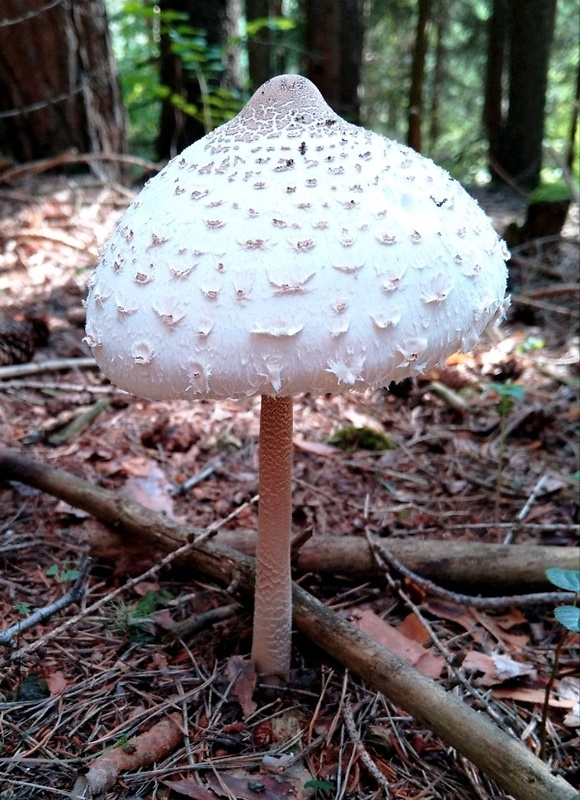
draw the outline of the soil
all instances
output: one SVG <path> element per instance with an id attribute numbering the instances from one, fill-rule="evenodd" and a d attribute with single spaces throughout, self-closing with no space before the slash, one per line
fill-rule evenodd
<path id="1" fill-rule="evenodd" d="M 246 597 L 172 566 L 140 579 L 155 562 L 94 546 L 106 533 L 101 521 L 6 475 L 0 485 L 0 619 L 5 630 L 67 595 L 91 555 L 82 595 L 0 646 L 0 800 L 70 797 L 101 753 L 122 752 L 126 758 L 97 797 L 131 799 L 294 797 L 362 799 L 391 797 L 464 800 L 506 797 L 481 771 L 412 718 L 301 636 L 295 636 L 291 679 L 286 687 L 255 689 L 248 663 L 252 620 Z M 388 390 L 335 397 L 300 397 L 295 402 L 294 522 L 297 535 L 378 536 L 381 542 L 420 539 L 492 543 L 513 542 L 567 547 L 579 544 L 578 207 L 573 205 L 561 240 L 516 247 L 510 269 L 511 310 L 499 329 L 491 331 L 473 353 L 452 358 L 445 368 Z M 24 178 L 0 187 L 0 312 L 4 321 L 33 312 L 46 320 L 51 335 L 32 356 L 37 374 L 0 367 L 0 444 L 98 485 L 125 493 L 158 513 L 202 529 L 232 514 L 226 530 L 256 529 L 258 402 L 149 403 L 114 389 L 95 367 L 87 367 L 82 300 L 99 251 L 134 192 L 83 176 L 40 176 Z M 578 634 L 564 634 L 549 603 L 480 610 L 461 605 L 459 614 L 409 578 L 353 580 L 346 567 L 335 575 L 296 574 L 302 586 L 349 618 L 368 617 L 387 644 L 393 630 L 440 660 L 435 679 L 478 707 L 458 678 L 459 671 L 500 723 L 536 753 L 542 751 L 555 772 L 580 785 Z M 525 215 L 525 199 L 508 191 L 473 191 L 500 231 Z M 175 637 L 175 625 L 197 619 L 196 631 Z M 55 637 L 50 632 L 77 614 L 78 620 Z M 417 622 L 417 603 L 427 630 Z M 150 755 L 141 757 L 141 736 Z M 496 667 L 499 655 L 510 668 Z M 99 610 L 84 612 L 100 599 Z"/>

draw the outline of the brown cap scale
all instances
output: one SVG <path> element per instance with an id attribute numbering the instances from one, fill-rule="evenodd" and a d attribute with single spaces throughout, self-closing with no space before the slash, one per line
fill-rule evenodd
<path id="1" fill-rule="evenodd" d="M 502 313 L 506 283 L 505 248 L 476 202 L 444 170 L 402 145 L 345 122 L 331 111 L 316 88 L 305 78 L 290 75 L 274 78 L 258 90 L 238 116 L 186 149 L 144 187 L 107 243 L 91 285 L 87 305 L 87 339 L 101 368 L 114 383 L 140 396 L 156 399 L 263 396 L 260 453 L 261 483 L 254 658 L 262 673 L 287 676 L 291 622 L 288 548 L 292 413 L 290 397 L 300 392 L 331 393 L 381 386 L 421 372 L 459 350 L 470 349 L 488 323 Z M 283 528 L 283 542 L 262 555 L 259 549 Z M 281 591 L 281 612 L 268 597 L 268 584 Z M 271 433 L 268 420 L 283 429 Z"/>

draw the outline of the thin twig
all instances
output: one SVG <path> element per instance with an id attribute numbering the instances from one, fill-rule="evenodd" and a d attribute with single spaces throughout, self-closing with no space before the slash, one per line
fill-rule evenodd
<path id="1" fill-rule="evenodd" d="M 26 618 L 22 620 L 0 633 L 0 644 L 10 644 L 12 639 L 27 630 L 49 619 L 57 613 L 75 603 L 79 602 L 83 595 L 85 590 L 85 585 L 91 565 L 91 558 L 85 557 L 80 564 L 79 575 L 72 587 L 61 597 L 52 603 L 36 610 Z"/>
<path id="2" fill-rule="evenodd" d="M 366 769 L 379 785 L 384 793 L 385 798 L 391 797 L 390 788 L 388 781 L 375 764 L 364 745 L 356 728 L 355 722 L 350 703 L 350 697 L 347 696 L 346 700 L 343 706 L 342 711 L 344 722 L 354 747 Z"/>
<path id="3" fill-rule="evenodd" d="M 443 588 L 429 580 L 422 577 L 406 567 L 379 542 L 376 538 L 369 535 L 367 538 L 372 549 L 376 552 L 394 569 L 417 585 L 426 592 L 459 605 L 465 605 L 477 608 L 488 608 L 501 609 L 515 606 L 524 606 L 544 604 L 552 605 L 562 602 L 568 602 L 575 597 L 573 592 L 542 592 L 494 597 L 478 597 L 454 592 Z"/>
<path id="4" fill-rule="evenodd" d="M 473 697 L 481 707 L 485 709 L 490 716 L 505 733 L 511 733 L 503 720 L 481 692 L 469 682 L 462 669 L 455 664 L 451 654 L 435 632 L 419 608 L 393 579 L 387 568 L 385 553 L 376 548 L 368 531 L 366 537 L 370 544 L 375 558 L 384 571 L 385 577 L 391 587 L 398 595 L 408 608 L 414 613 L 438 651 L 442 656 L 450 670 L 469 695 Z"/>
<path id="5" fill-rule="evenodd" d="M 544 473 L 539 479 L 523 507 L 520 511 L 517 517 L 517 522 L 519 523 L 523 522 L 529 513 L 531 508 L 535 502 L 548 477 L 547 473 Z M 520 530 L 520 528 L 516 526 L 509 530 L 504 539 L 504 544 L 509 545 L 514 543 Z"/>
<path id="6" fill-rule="evenodd" d="M 32 653 L 52 639 L 56 638 L 83 619 L 101 608 L 143 581 L 149 580 L 156 575 L 163 569 L 198 545 L 204 540 L 214 536 L 220 529 L 250 505 L 258 500 L 256 496 L 249 501 L 241 505 L 227 517 L 208 526 L 203 533 L 196 537 L 191 539 L 181 546 L 169 553 L 149 569 L 137 576 L 129 579 L 121 586 L 111 592 L 66 621 L 56 628 L 49 631 L 39 639 L 14 651 L 13 658 L 19 658 L 26 654 Z"/>
<path id="7" fill-rule="evenodd" d="M 222 463 L 219 459 L 216 459 L 194 475 L 182 483 L 172 488 L 169 493 L 173 496 L 177 496 L 183 494 L 190 489 L 202 482 L 212 474 L 219 468 L 221 467 Z"/>
<path id="8" fill-rule="evenodd" d="M 82 358 L 60 359 L 55 359 L 42 362 L 35 362 L 23 364 L 0 367 L 0 380 L 22 376 L 32 375 L 64 370 L 89 369 L 99 369 L 93 357 L 80 357 Z"/>

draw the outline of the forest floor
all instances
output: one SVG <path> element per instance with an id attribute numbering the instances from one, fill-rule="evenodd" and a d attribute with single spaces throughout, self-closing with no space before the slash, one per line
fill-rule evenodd
<path id="1" fill-rule="evenodd" d="M 0 800 L 37 800 L 69 797 L 102 752 L 123 752 L 125 761 L 104 781 L 102 798 L 144 799 L 297 798 L 368 800 L 383 797 L 443 800 L 498 800 L 506 794 L 460 753 L 299 634 L 295 635 L 291 681 L 277 692 L 254 688 L 247 666 L 251 635 L 251 610 L 242 596 L 175 566 L 148 572 L 156 559 L 123 554 L 101 523 L 88 513 L 5 475 L 0 485 L 0 621 L 4 630 L 70 593 L 88 554 L 93 557 L 82 596 L 0 646 Z M 452 358 L 446 367 L 390 392 L 295 399 L 294 522 L 297 533 L 364 538 L 370 533 L 384 543 L 416 540 L 565 547 L 579 544 L 579 376 L 578 209 L 572 209 L 561 243 L 517 254 L 510 268 L 510 289 L 515 298 L 506 320 L 471 354 Z M 138 500 L 159 514 L 203 529 L 232 515 L 223 528 L 236 532 L 256 529 L 258 402 L 148 403 L 112 388 L 95 367 L 86 367 L 82 299 L 99 251 L 132 193 L 88 178 L 36 176 L 0 187 L 0 311 L 6 319 L 33 307 L 47 319 L 51 336 L 34 354 L 35 373 L 0 367 L 0 445 Z M 543 747 L 553 771 L 580 785 L 578 635 L 564 639 L 551 603 L 480 607 L 454 602 L 408 577 L 352 576 L 347 564 L 333 574 L 296 573 L 302 586 L 405 657 L 474 707 L 482 707 L 537 755 Z M 525 198 L 479 190 L 476 195 L 499 229 L 524 214 Z M 463 593 L 517 594 L 530 588 L 482 573 L 482 587 L 458 585 Z M 193 634 L 174 627 L 186 619 L 198 623 Z M 140 745 L 149 737 L 150 755 L 139 762 Z M 560 662 L 550 691 L 548 686 L 557 649 Z"/>

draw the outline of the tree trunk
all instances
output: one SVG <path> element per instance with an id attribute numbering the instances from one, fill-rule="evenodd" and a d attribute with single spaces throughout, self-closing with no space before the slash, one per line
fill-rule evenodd
<path id="1" fill-rule="evenodd" d="M 358 94 L 362 57 L 363 27 L 363 3 L 359 0 L 306 0 L 306 75 L 319 89 L 333 110 L 350 121 L 356 123 L 360 121 L 360 107 Z"/>
<path id="2" fill-rule="evenodd" d="M 409 99 L 407 144 L 415 150 L 421 153 L 422 143 L 422 129 L 423 93 L 425 66 L 428 44 L 427 27 L 429 23 L 431 14 L 432 0 L 419 0 L 415 42 L 413 53 L 410 90 Z"/>
<path id="3" fill-rule="evenodd" d="M 488 25 L 487 61 L 486 70 L 485 95 L 483 113 L 483 122 L 488 140 L 488 156 L 490 175 L 495 176 L 495 165 L 499 163 L 499 153 L 503 116 L 502 111 L 503 85 L 505 69 L 505 56 L 507 44 L 509 40 L 509 23 L 511 16 L 508 12 L 508 5 L 512 0 L 493 0 L 493 6 Z"/>
<path id="4" fill-rule="evenodd" d="M 221 63 L 200 60 L 187 66 L 181 56 L 175 53 L 168 30 L 162 32 L 160 44 L 160 84 L 169 89 L 169 96 L 162 101 L 159 132 L 157 142 L 157 154 L 160 159 L 172 157 L 186 147 L 201 138 L 221 121 L 216 122 L 207 104 L 209 95 L 219 88 L 237 88 L 240 83 L 240 68 L 237 50 L 230 46 L 232 36 L 237 35 L 240 12 L 239 0 L 164 0 L 159 0 L 161 11 L 174 11 L 186 13 L 188 17 L 187 25 L 203 31 L 208 48 L 220 48 L 222 52 Z M 193 115 L 180 106 L 194 106 L 198 112 Z"/>
<path id="5" fill-rule="evenodd" d="M 286 72 L 284 48 L 279 46 L 283 44 L 283 32 L 263 26 L 254 34 L 248 36 L 248 69 L 251 89 L 254 91 L 265 82 L 274 76 Z M 259 20 L 283 17 L 282 0 L 246 0 L 246 19 L 248 23 Z"/>
<path id="6" fill-rule="evenodd" d="M 70 148 L 82 152 L 119 154 L 125 150 L 125 125 L 121 95 L 113 59 L 104 0 L 70 0 L 66 3 L 43 0 L 3 0 L 0 9 L 0 148 L 16 160 L 24 162 L 55 156 Z M 95 168 L 108 177 L 117 178 L 119 167 L 116 163 L 99 162 Z"/>
<path id="7" fill-rule="evenodd" d="M 494 140 L 493 147 L 497 147 L 497 156 L 492 163 L 496 174 L 527 189 L 533 189 L 539 182 L 541 166 L 544 130 L 545 106 L 550 49 L 554 31 L 556 0 L 510 0 L 507 11 L 511 13 L 509 44 L 509 83 L 507 116 L 502 120 L 498 140 Z M 492 97 L 487 113 L 492 115 L 492 130 L 497 134 L 498 99 Z M 498 91 L 499 74 L 495 75 L 492 90 L 490 71 L 498 72 L 498 66 L 488 68 L 488 91 Z"/>
<path id="8" fill-rule="evenodd" d="M 574 165 L 576 137 L 578 125 L 578 119 L 580 107 L 580 62 L 577 68 L 575 95 L 572 104 L 572 110 L 566 158 L 566 165 L 571 173 Z"/>
<path id="9" fill-rule="evenodd" d="M 446 6 L 444 0 L 436 0 L 436 4 L 434 17 L 435 31 L 435 47 L 430 109 L 429 132 L 429 145 L 432 150 L 435 147 L 440 135 L 440 105 L 441 93 L 445 77 L 444 67 L 445 53 L 444 43 L 443 45 L 446 20 Z"/>
<path id="10" fill-rule="evenodd" d="M 248 38 L 248 68 L 251 87 L 254 91 L 272 76 L 270 70 L 271 44 L 270 31 L 264 27 Z M 270 0 L 246 0 L 246 19 L 248 23 L 261 19 L 269 18 L 270 13 Z"/>

